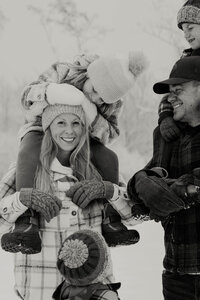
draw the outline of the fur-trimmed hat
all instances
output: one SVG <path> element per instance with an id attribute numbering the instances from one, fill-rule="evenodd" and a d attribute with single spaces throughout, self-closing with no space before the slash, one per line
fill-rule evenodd
<path id="1" fill-rule="evenodd" d="M 90 79 L 94 88 L 103 100 L 107 103 L 111 103 L 115 102 L 120 99 L 128 93 L 130 89 L 134 86 L 136 77 L 143 71 L 147 64 L 146 60 L 144 56 L 141 52 L 129 52 L 129 58 L 125 59 L 121 59 L 113 56 L 100 57 L 93 61 L 88 67 L 87 72 Z"/>
<path id="2" fill-rule="evenodd" d="M 182 29 L 182 24 L 185 23 L 200 24 L 200 1 L 198 0 L 188 0 L 179 11 L 177 15 L 177 24 L 180 29 Z"/>
<path id="3" fill-rule="evenodd" d="M 111 262 L 109 250 L 107 245 L 102 235 L 96 231 L 90 230 L 81 230 L 74 233 L 67 238 L 64 242 L 60 250 L 58 255 L 57 266 L 61 274 L 65 277 L 66 281 L 72 285 L 84 286 L 93 283 L 102 282 L 107 275 L 108 270 L 111 268 Z"/>
<path id="4" fill-rule="evenodd" d="M 78 105 L 68 105 L 60 104 L 56 104 L 54 105 L 48 105 L 45 109 L 42 115 L 42 123 L 43 131 L 47 131 L 45 130 L 49 127 L 56 117 L 64 113 L 71 113 L 79 117 L 84 124 L 85 116 L 82 106 Z"/>

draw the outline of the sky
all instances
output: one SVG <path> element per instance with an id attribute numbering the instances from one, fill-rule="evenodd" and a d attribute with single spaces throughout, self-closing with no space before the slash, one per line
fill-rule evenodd
<path id="1" fill-rule="evenodd" d="M 102 40 L 98 38 L 88 43 L 88 48 L 91 53 L 124 55 L 131 50 L 142 50 L 147 57 L 155 78 L 163 80 L 167 76 L 177 57 L 174 47 L 169 45 L 145 32 L 144 29 L 151 29 L 155 20 L 161 23 L 168 8 L 174 16 L 174 26 L 176 31 L 176 13 L 184 1 L 177 0 L 76 0 L 79 9 L 90 14 L 96 14 L 96 22 L 109 30 Z M 56 54 L 52 51 L 46 35 L 37 15 L 27 9 L 27 4 L 38 5 L 45 8 L 50 0 L 0 0 L 0 8 L 4 13 L 7 19 L 4 29 L 0 33 L 0 79 L 15 85 L 24 82 L 29 82 L 36 79 L 38 75 L 50 66 L 54 61 L 68 61 L 77 55 L 77 48 L 73 38 L 55 27 L 50 37 L 56 49 Z M 129 247 L 120 247 L 112 250 L 114 268 L 117 280 L 123 282 L 120 294 L 122 300 L 136 299 L 160 300 L 162 296 L 161 279 L 163 252 L 163 232 L 160 224 L 149 222 L 136 227 L 141 236 L 140 242 L 136 245 Z M 13 274 L 13 255 L 0 250 L 0 263 L 1 267 L 0 282 L 1 300 L 18 300 L 11 289 L 14 283 Z M 154 4 L 159 1 L 160 11 Z M 138 167 L 143 167 L 142 162 Z"/>
<path id="2" fill-rule="evenodd" d="M 4 30 L 0 32 L 1 55 L 0 56 L 0 75 L 11 81 L 30 80 L 30 78 L 34 78 L 50 65 L 57 60 L 62 61 L 73 58 L 77 53 L 77 49 L 73 38 L 68 35 L 57 28 L 50 35 L 55 48 L 56 48 L 56 54 L 52 51 L 43 28 L 37 15 L 27 9 L 27 5 L 38 5 L 44 9 L 51 0 L 43 0 L 42 2 L 38 0 L 0 0 L 0 7 L 4 12 L 7 19 Z M 88 47 L 90 52 L 101 54 L 107 53 L 124 55 L 130 50 L 142 50 L 149 58 L 151 65 L 155 68 L 159 65 L 161 70 L 168 60 L 169 64 L 174 61 L 174 49 L 161 41 L 144 32 L 143 27 L 150 28 L 152 23 L 156 18 L 156 12 L 152 2 L 156 0 L 142 0 L 138 1 L 132 0 L 77 0 L 76 2 L 80 11 L 86 12 L 90 15 L 96 15 L 96 23 L 109 30 L 106 36 L 102 39 L 97 38 L 89 43 Z M 168 2 L 168 7 L 174 11 L 178 10 L 182 1 L 162 0 L 159 2 L 163 4 L 163 8 Z"/>

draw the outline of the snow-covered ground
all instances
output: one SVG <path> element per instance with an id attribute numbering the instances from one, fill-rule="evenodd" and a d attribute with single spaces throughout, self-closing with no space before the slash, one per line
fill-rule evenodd
<path id="1" fill-rule="evenodd" d="M 126 247 L 119 247 L 112 249 L 112 253 L 115 277 L 116 277 L 116 281 L 120 281 L 122 284 L 121 288 L 119 292 L 121 300 L 142 300 L 146 299 L 151 300 L 161 300 L 162 296 L 161 275 L 162 271 L 163 247 L 163 231 L 160 224 L 152 222 L 147 222 L 136 226 L 135 228 L 140 232 L 141 238 L 139 243 L 135 245 Z M 19 299 L 13 294 L 13 255 L 0 250 L 0 264 L 1 268 L 0 275 L 0 300 L 15 300 Z"/>

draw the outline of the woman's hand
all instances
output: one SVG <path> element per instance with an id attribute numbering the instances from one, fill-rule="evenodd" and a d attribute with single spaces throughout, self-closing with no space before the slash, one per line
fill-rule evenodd
<path id="1" fill-rule="evenodd" d="M 58 215 L 62 207 L 62 201 L 55 196 L 52 195 L 41 191 L 36 189 L 29 188 L 24 189 L 26 188 L 20 190 L 20 192 L 19 199 L 21 203 L 27 207 L 32 209 L 40 213 L 45 219 L 48 222 L 53 218 Z"/>
<path id="2" fill-rule="evenodd" d="M 111 199 L 113 196 L 114 191 L 114 187 L 112 183 L 107 181 L 87 180 L 86 180 L 76 183 L 66 192 L 66 196 L 70 197 L 75 204 L 80 207 L 83 208 L 87 207 L 90 202 L 96 199 Z"/>

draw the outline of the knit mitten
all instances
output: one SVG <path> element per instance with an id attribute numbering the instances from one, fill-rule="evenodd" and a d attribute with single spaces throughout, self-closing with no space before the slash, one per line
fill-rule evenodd
<path id="1" fill-rule="evenodd" d="M 62 206 L 62 203 L 60 199 L 59 199 L 55 196 L 41 191 L 36 189 L 29 188 L 24 189 L 26 188 L 20 190 L 20 194 L 19 198 L 22 204 L 40 213 L 45 219 L 48 222 L 54 217 L 58 215 L 60 210 Z"/>
<path id="2" fill-rule="evenodd" d="M 14 229 L 10 232 L 3 235 L 1 239 L 1 247 L 6 251 L 16 253 L 16 252 L 20 252 L 24 254 L 35 254 L 40 252 L 41 250 L 41 241 L 39 232 L 38 221 L 38 213 L 36 213 L 32 210 L 28 210 L 23 214 L 16 220 Z"/>
<path id="3" fill-rule="evenodd" d="M 80 207 L 83 208 L 87 207 L 90 202 L 96 199 L 111 199 L 113 195 L 114 191 L 114 187 L 112 183 L 108 181 L 87 180 L 84 180 L 73 185 L 66 193 L 67 196 L 70 197 L 75 204 Z"/>
<path id="4" fill-rule="evenodd" d="M 104 216 L 102 226 L 102 234 L 104 237 L 109 247 L 114 247 L 120 245 L 130 245 L 134 244 L 138 242 L 140 238 L 139 233 L 135 230 L 130 230 L 121 222 L 121 218 L 117 211 L 108 203 L 107 202 L 104 206 Z"/>
<path id="5" fill-rule="evenodd" d="M 180 130 L 177 126 L 175 122 L 172 117 L 171 118 L 170 116 L 163 119 L 160 124 L 160 131 L 163 138 L 168 142 L 175 140 L 179 137 L 181 132 Z"/>

